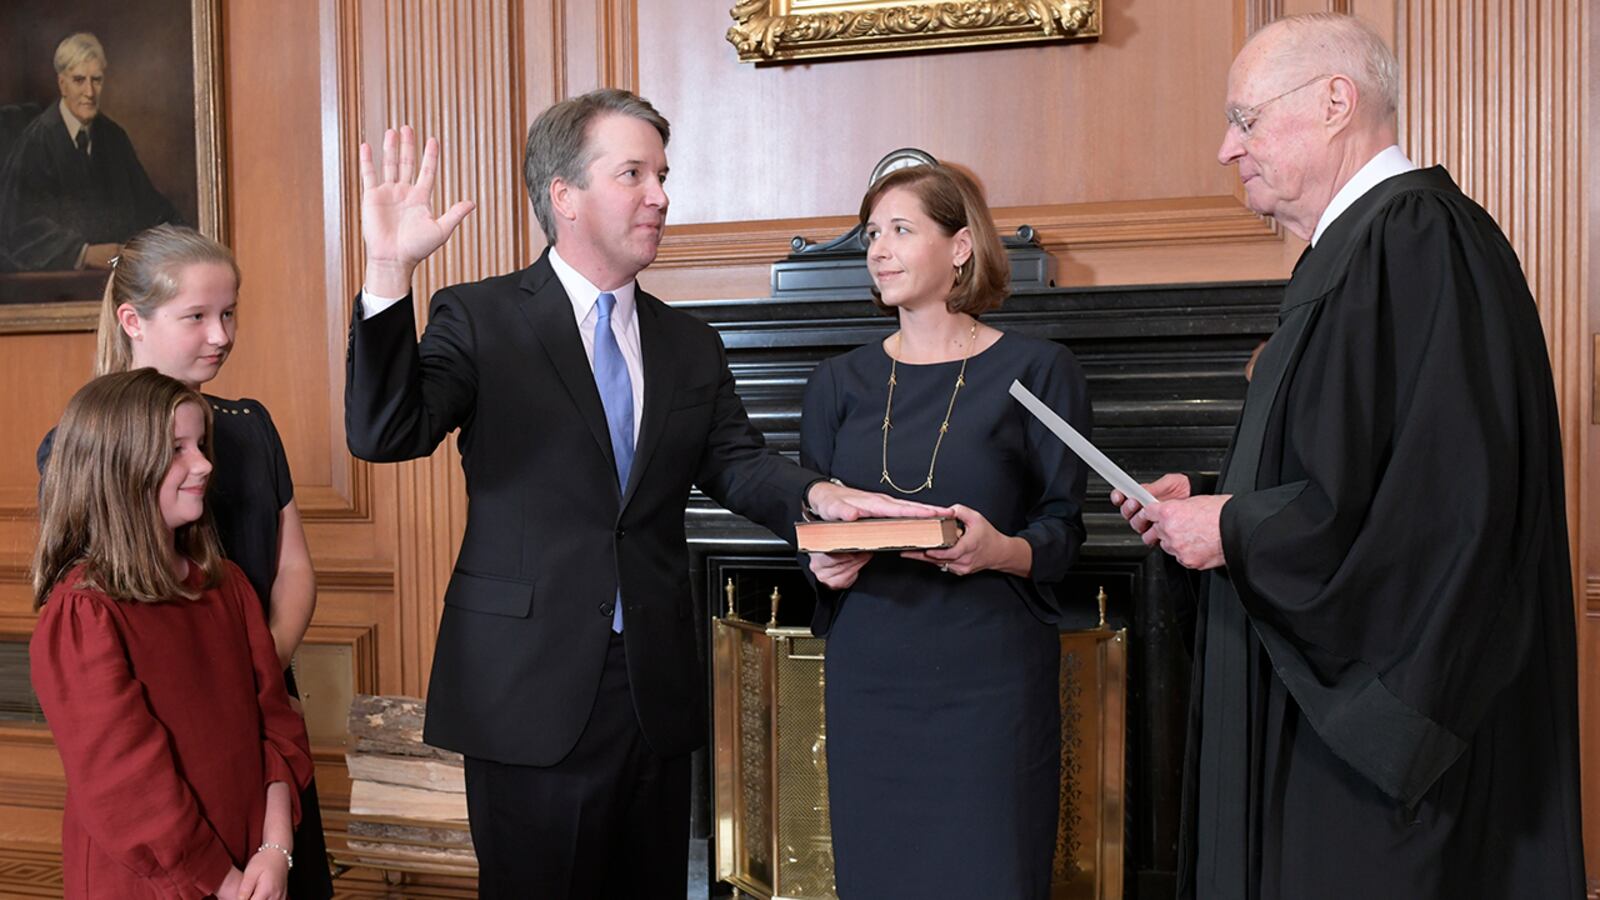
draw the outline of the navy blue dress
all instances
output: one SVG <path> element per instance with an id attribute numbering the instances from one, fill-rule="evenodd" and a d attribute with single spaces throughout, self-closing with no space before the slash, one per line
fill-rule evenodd
<path id="1" fill-rule="evenodd" d="M 281 439 L 264 405 L 252 399 L 229 400 L 206 395 L 214 420 L 212 458 L 215 464 L 208 491 L 209 504 L 225 554 L 243 571 L 269 617 L 271 590 L 277 571 L 280 512 L 294 497 L 292 480 Z M 289 895 L 292 900 L 327 900 L 333 893 L 316 790 L 314 780 L 301 794 L 301 819 L 294 836 L 295 865 L 289 875 Z M 51 452 L 53 429 L 38 447 L 37 462 L 41 474 Z M 299 696 L 292 671 L 284 671 L 289 694 Z"/>
<path id="2" fill-rule="evenodd" d="M 1016 378 L 1085 433 L 1090 411 L 1083 372 L 1069 351 L 1051 342 L 1008 333 L 969 361 L 930 488 L 911 496 L 880 482 L 885 404 L 891 360 L 876 342 L 820 364 L 807 387 L 801 441 L 801 463 L 855 487 L 940 505 L 961 503 L 980 511 L 1001 533 L 1023 537 L 1034 548 L 1031 579 L 990 571 L 962 577 L 892 554 L 878 554 L 845 592 L 820 591 L 812 630 L 827 637 L 825 691 L 829 798 L 838 890 L 844 900 L 908 898 L 1048 898 L 1057 821 L 1059 781 L 1058 627 L 1063 602 L 1051 587 L 1064 577 L 1085 537 L 1080 511 L 1087 477 L 1083 464 L 1007 393 Z M 889 473 L 900 486 L 921 485 L 961 364 L 898 365 L 889 450 Z"/>

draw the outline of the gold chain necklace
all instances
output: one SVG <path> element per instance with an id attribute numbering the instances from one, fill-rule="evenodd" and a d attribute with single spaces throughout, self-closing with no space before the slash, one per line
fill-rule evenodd
<path id="1" fill-rule="evenodd" d="M 933 487 L 935 466 L 942 442 L 948 430 L 956 398 L 964 384 L 964 373 L 973 351 L 978 324 L 975 319 L 970 330 L 968 346 L 951 395 L 944 419 L 940 426 L 924 483 L 913 489 L 902 487 L 895 483 L 890 475 L 888 465 L 888 448 L 889 434 L 892 427 L 891 420 L 893 397 L 896 385 L 897 358 L 891 354 L 891 371 L 888 381 L 888 394 L 883 422 L 882 465 L 881 483 L 885 483 L 902 494 L 915 494 Z M 898 352 L 902 342 L 900 336 L 896 335 L 896 351 Z"/>

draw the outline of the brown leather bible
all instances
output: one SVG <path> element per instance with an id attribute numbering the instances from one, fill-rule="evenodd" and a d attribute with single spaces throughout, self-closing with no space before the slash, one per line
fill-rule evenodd
<path id="1" fill-rule="evenodd" d="M 863 552 L 942 548 L 952 546 L 960 538 L 961 526 L 956 518 L 882 518 L 840 522 L 813 521 L 796 523 L 796 541 L 800 552 Z"/>

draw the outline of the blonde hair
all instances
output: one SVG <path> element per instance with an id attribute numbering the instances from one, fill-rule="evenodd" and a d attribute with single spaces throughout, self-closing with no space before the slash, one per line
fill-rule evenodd
<path id="1" fill-rule="evenodd" d="M 956 270 L 956 281 L 946 302 L 948 311 L 976 316 L 1001 306 L 1006 296 L 1010 266 L 986 202 L 976 182 L 962 171 L 942 164 L 929 164 L 899 169 L 883 176 L 869 188 L 861 203 L 858 220 L 864 229 L 875 205 L 890 190 L 903 187 L 917 197 L 925 213 L 948 238 L 966 227 L 972 238 L 972 255 Z M 872 288 L 874 303 L 881 309 L 887 310 L 878 291 Z"/>
<path id="2" fill-rule="evenodd" d="M 212 410 L 197 391 L 155 370 L 146 368 L 96 378 L 76 393 L 63 414 L 44 475 L 40 503 L 40 531 L 31 570 L 35 610 L 44 605 L 53 587 L 79 565 L 83 566 L 80 585 L 122 600 L 152 603 L 199 596 L 185 586 L 170 564 L 174 550 L 203 570 L 205 589 L 221 582 L 224 558 L 208 507 L 197 521 L 178 527 L 170 538 L 160 510 L 158 490 L 172 463 L 174 425 L 178 407 L 191 402 L 202 411 L 205 423 L 204 452 L 211 456 Z"/>
<path id="3" fill-rule="evenodd" d="M 79 32 L 71 35 L 61 41 L 56 48 L 53 59 L 54 68 L 57 74 L 64 73 L 90 59 L 98 60 L 104 66 L 109 66 L 101 43 L 93 33 Z"/>
<path id="4" fill-rule="evenodd" d="M 181 286 L 180 277 L 184 268 L 193 264 L 216 263 L 232 268 L 237 288 L 241 280 L 239 269 L 231 251 L 220 243 L 190 228 L 164 224 L 139 232 L 125 243 L 115 261 L 103 295 L 97 331 L 97 343 L 94 372 L 97 376 L 126 371 L 133 365 L 131 341 L 118 318 L 117 311 L 122 304 L 130 304 L 142 320 L 151 318 L 158 308 L 176 295 Z"/>

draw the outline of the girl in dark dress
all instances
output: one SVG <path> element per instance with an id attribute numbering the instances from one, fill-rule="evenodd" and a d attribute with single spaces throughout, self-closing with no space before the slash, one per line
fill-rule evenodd
<path id="1" fill-rule="evenodd" d="M 229 249 L 189 228 L 162 225 L 137 234 L 124 245 L 104 295 L 97 337 L 96 375 L 149 366 L 196 389 L 215 378 L 234 346 L 239 272 Z M 224 551 L 241 569 L 261 601 L 291 696 L 298 697 L 290 663 L 308 627 L 315 605 L 314 575 L 282 442 L 266 409 L 257 400 L 231 400 L 205 395 L 214 419 L 214 472 L 208 497 Z M 291 873 L 290 896 L 298 900 L 325 900 L 333 895 L 315 786 L 311 784 L 299 798 L 303 814 L 295 838 L 297 864 Z M 49 435 L 38 450 L 41 473 L 52 446 Z"/>
<path id="2" fill-rule="evenodd" d="M 953 548 L 897 554 L 812 554 L 807 562 L 820 591 L 813 630 L 826 637 L 827 766 L 837 888 L 844 900 L 908 898 L 1048 898 L 1057 820 L 1059 772 L 1059 603 L 1052 589 L 1074 561 L 1084 537 L 1080 508 L 1087 477 L 1083 465 L 1006 393 L 1016 378 L 1085 433 L 1090 413 L 1083 374 L 1069 351 L 1051 342 L 1001 332 L 977 320 L 1003 300 L 1009 266 L 980 192 L 965 174 L 936 164 L 892 172 L 874 184 L 860 207 L 879 304 L 899 317 L 899 330 L 886 339 L 821 363 L 807 387 L 801 441 L 802 464 L 849 484 L 954 509 L 966 530 Z"/>

